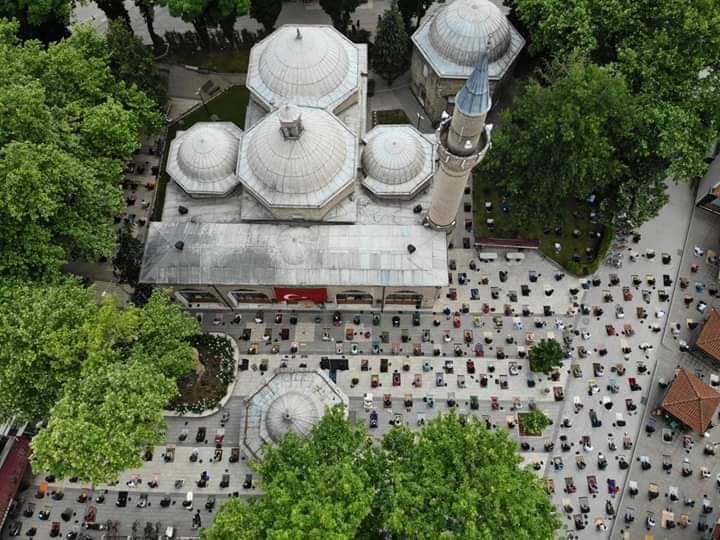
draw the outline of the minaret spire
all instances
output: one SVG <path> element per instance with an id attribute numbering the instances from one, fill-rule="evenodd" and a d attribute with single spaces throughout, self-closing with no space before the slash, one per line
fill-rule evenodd
<path id="1" fill-rule="evenodd" d="M 492 105 L 489 86 L 489 56 L 483 51 L 479 62 L 456 97 L 452 118 L 441 123 L 437 132 L 438 141 L 439 165 L 434 177 L 431 203 L 426 222 L 430 227 L 441 230 L 451 231 L 454 227 L 459 206 L 472 169 L 483 159 L 491 144 L 491 135 L 492 125 L 485 125 L 485 118 Z"/>

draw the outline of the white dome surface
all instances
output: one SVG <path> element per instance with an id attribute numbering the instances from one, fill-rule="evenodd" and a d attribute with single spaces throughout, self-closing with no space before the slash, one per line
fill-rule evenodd
<path id="1" fill-rule="evenodd" d="M 511 44 L 510 24 L 497 6 L 488 0 L 456 0 L 439 12 L 430 25 L 430 41 L 439 53 L 457 64 L 472 67 L 478 64 L 482 53 L 486 48 L 491 62 L 501 58 Z"/>
<path id="2" fill-rule="evenodd" d="M 282 133 L 280 123 L 284 108 L 269 114 L 244 135 L 243 147 L 238 160 L 237 172 L 243 184 L 260 202 L 269 207 L 320 208 L 339 192 L 354 182 L 356 177 L 357 147 L 356 137 L 333 115 L 321 109 L 298 107 L 298 111 L 301 115 L 302 130 L 298 139 L 287 139 Z"/>
<path id="3" fill-rule="evenodd" d="M 359 88 L 359 55 L 358 48 L 333 28 L 325 26 L 284 25 L 253 48 L 248 69 L 247 86 L 269 108 L 277 107 L 281 102 L 292 101 L 298 104 L 333 109 Z"/>
<path id="4" fill-rule="evenodd" d="M 500 79 L 524 46 L 524 40 L 507 19 L 498 6 L 488 0 L 455 0 L 435 9 L 431 16 L 426 18 L 413 36 L 413 41 L 441 77 L 467 77 L 480 61 L 483 52 L 487 51 L 490 61 L 489 75 L 491 79 Z"/>
<path id="5" fill-rule="evenodd" d="M 347 396 L 320 370 L 280 368 L 245 400 L 244 423 L 241 427 L 242 443 L 245 449 L 256 459 L 262 459 L 264 445 L 279 442 L 288 432 L 293 432 L 300 436 L 306 436 L 329 408 L 336 405 L 344 405 L 346 415 L 349 402 Z"/>
<path id="6" fill-rule="evenodd" d="M 378 197 L 412 197 L 430 181 L 434 171 L 434 145 L 411 125 L 381 125 L 372 129 L 365 137 L 366 144 L 362 156 L 362 163 L 365 176 L 362 184 Z"/>
<path id="7" fill-rule="evenodd" d="M 235 171 L 242 131 L 231 122 L 198 122 L 187 130 L 178 132 L 171 144 L 166 169 L 171 178 L 191 196 L 221 196 L 227 194 L 239 184 Z"/>
<path id="8" fill-rule="evenodd" d="M 309 395 L 295 391 L 291 391 L 277 397 L 270 405 L 265 414 L 265 427 L 270 438 L 274 442 L 279 442 L 289 431 L 301 436 L 307 436 L 315 424 L 320 418 L 324 408 Z"/>

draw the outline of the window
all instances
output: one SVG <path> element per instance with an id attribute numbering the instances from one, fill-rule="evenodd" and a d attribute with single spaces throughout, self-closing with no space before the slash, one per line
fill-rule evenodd
<path id="1" fill-rule="evenodd" d="M 219 304 L 221 303 L 214 293 L 207 291 L 192 289 L 179 290 L 177 294 L 183 298 L 187 303 L 192 304 L 212 303 Z"/>
<path id="2" fill-rule="evenodd" d="M 429 73 L 428 67 L 426 63 L 425 65 L 424 63 L 422 73 L 423 73 L 423 77 L 427 78 Z"/>
<path id="3" fill-rule="evenodd" d="M 238 290 L 230 291 L 230 295 L 235 302 L 239 304 L 242 303 L 270 303 L 270 298 L 266 294 L 262 293 L 249 289 L 242 289 Z"/>

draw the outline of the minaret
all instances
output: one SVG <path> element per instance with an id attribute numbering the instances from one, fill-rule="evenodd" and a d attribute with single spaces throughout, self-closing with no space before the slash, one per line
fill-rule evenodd
<path id="1" fill-rule="evenodd" d="M 454 111 L 452 117 L 441 122 L 437 130 L 439 165 L 434 177 L 431 203 L 426 222 L 432 229 L 450 231 L 454 228 L 460 203 L 472 169 L 482 160 L 491 146 L 491 135 L 492 125 L 485 125 L 485 118 L 491 107 L 488 74 L 489 61 L 487 54 L 483 54 L 480 61 L 456 97 Z"/>

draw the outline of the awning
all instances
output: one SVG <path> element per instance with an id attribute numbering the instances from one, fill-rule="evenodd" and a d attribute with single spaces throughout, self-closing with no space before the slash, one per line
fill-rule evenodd
<path id="1" fill-rule="evenodd" d="M 0 530 L 5 522 L 11 502 L 15 497 L 24 475 L 28 464 L 30 451 L 29 444 L 29 439 L 22 437 L 17 438 L 12 438 L 10 442 L 12 445 L 6 457 L 0 466 Z"/>

